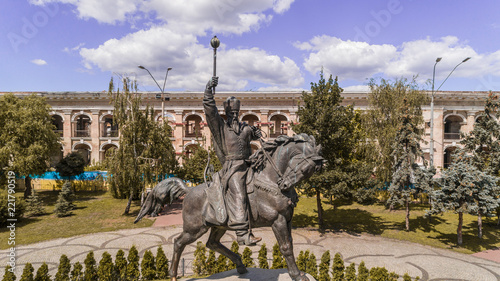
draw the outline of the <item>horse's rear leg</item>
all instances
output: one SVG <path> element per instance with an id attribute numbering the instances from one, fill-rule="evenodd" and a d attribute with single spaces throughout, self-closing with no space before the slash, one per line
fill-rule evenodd
<path id="1" fill-rule="evenodd" d="M 203 225 L 198 232 L 189 232 L 183 231 L 178 237 L 174 239 L 174 247 L 172 261 L 172 265 L 170 269 L 170 275 L 172 281 L 177 281 L 177 275 L 178 267 L 181 255 L 186 245 L 190 244 L 199 238 L 208 231 L 209 228 Z"/>
<path id="2" fill-rule="evenodd" d="M 284 216 L 279 215 L 277 220 L 273 223 L 272 228 L 276 238 L 280 247 L 280 250 L 284 257 L 287 263 L 289 275 L 295 281 L 306 281 L 310 280 L 305 276 L 305 273 L 300 271 L 297 266 L 295 260 L 293 250 L 293 243 L 291 233 L 291 222 L 287 222 Z"/>
<path id="3" fill-rule="evenodd" d="M 221 245 L 220 240 L 227 230 L 213 227 L 206 245 L 209 249 L 213 250 L 229 258 L 236 266 L 238 273 L 242 274 L 248 272 L 242 262 L 241 257 L 237 254 L 233 252 L 222 244 Z"/>

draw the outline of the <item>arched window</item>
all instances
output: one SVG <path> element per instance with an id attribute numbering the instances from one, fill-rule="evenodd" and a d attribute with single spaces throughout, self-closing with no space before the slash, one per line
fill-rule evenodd
<path id="1" fill-rule="evenodd" d="M 63 137 L 63 122 L 62 117 L 56 114 L 51 116 L 52 122 L 52 123 L 55 127 L 54 131 L 57 134 L 61 137 Z"/>
<path id="2" fill-rule="evenodd" d="M 82 114 L 82 115 L 77 116 L 76 121 L 74 135 L 76 137 L 90 137 L 90 123 L 91 125 L 90 117 Z"/>
<path id="3" fill-rule="evenodd" d="M 196 150 L 200 148 L 201 147 L 197 144 L 190 144 L 185 147 L 185 152 L 184 152 L 187 158 L 190 158 L 196 151 Z"/>
<path id="4" fill-rule="evenodd" d="M 108 144 L 103 145 L 101 149 L 101 161 L 103 161 L 108 157 L 109 157 L 110 150 L 115 149 L 119 148 L 118 147 L 116 144 L 112 143 L 108 143 Z"/>
<path id="5" fill-rule="evenodd" d="M 196 115 L 191 115 L 186 118 L 185 138 L 186 137 L 200 137 L 202 136 L 201 131 L 201 125 L 202 119 L 200 116 Z"/>
<path id="6" fill-rule="evenodd" d="M 447 139 L 460 139 L 460 134 L 461 124 L 463 121 L 461 117 L 459 116 L 454 115 L 446 117 L 445 121 L 444 132 L 444 138 Z"/>
<path id="7" fill-rule="evenodd" d="M 445 149 L 444 156 L 444 163 L 443 167 L 446 169 L 447 168 L 451 165 L 452 161 L 452 156 L 454 152 L 456 149 L 456 147 L 452 146 L 453 147 L 448 147 Z"/>
<path id="8" fill-rule="evenodd" d="M 246 122 L 248 125 L 253 126 L 257 126 L 257 124 L 259 121 L 258 117 L 254 115 L 250 114 L 248 114 L 242 118 L 242 121 Z"/>
<path id="9" fill-rule="evenodd" d="M 76 151 L 79 153 L 80 153 L 84 160 L 86 165 L 88 165 L 90 162 L 90 153 L 91 149 L 88 144 L 84 143 L 80 143 L 74 146 L 74 151 Z"/>
<path id="10" fill-rule="evenodd" d="M 279 136 L 280 135 L 286 135 L 287 133 L 288 128 L 287 119 L 285 116 L 277 114 L 277 115 L 272 116 L 270 120 L 271 121 L 270 130 L 270 136 L 271 138 L 275 138 Z"/>
<path id="11" fill-rule="evenodd" d="M 114 122 L 113 117 L 112 115 L 107 115 L 102 118 L 103 124 L 102 128 L 102 132 L 101 136 L 104 137 L 118 137 L 118 125 Z"/>

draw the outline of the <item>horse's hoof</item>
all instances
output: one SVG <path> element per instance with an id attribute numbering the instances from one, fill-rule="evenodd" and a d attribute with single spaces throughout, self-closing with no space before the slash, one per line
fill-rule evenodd
<path id="1" fill-rule="evenodd" d="M 242 266 L 239 266 L 236 268 L 238 273 L 241 274 L 247 273 L 248 271 L 244 265 L 240 265 Z"/>

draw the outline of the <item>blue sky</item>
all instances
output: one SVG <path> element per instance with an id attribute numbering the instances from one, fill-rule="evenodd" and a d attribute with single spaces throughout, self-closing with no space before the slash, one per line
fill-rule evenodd
<path id="1" fill-rule="evenodd" d="M 391 79 L 417 75 L 422 87 L 429 89 L 425 82 L 432 78 L 432 70 L 437 57 L 444 58 L 436 65 L 436 88 L 457 64 L 467 57 L 472 58 L 459 67 L 441 89 L 475 91 L 500 90 L 500 2 L 492 0 L 477 1 L 463 0 L 355 0 L 349 1 L 315 0 L 149 0 L 4 0 L 0 2 L 1 35 L 0 46 L 0 91 L 106 91 L 111 77 L 128 76 L 139 81 L 139 90 L 150 91 L 158 89 L 146 71 L 136 68 L 144 64 L 161 84 L 167 68 L 172 67 L 168 77 L 167 91 L 202 91 L 212 72 L 212 51 L 208 41 L 216 34 L 221 41 L 218 53 L 217 73 L 220 78 L 219 90 L 257 91 L 310 89 L 309 84 L 318 80 L 318 74 L 322 67 L 326 74 L 338 76 L 341 87 L 351 91 L 366 89 L 367 79 L 381 77 Z"/>

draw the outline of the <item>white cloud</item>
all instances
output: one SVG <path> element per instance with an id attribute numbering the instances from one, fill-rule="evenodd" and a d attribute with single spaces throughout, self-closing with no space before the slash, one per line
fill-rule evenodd
<path id="1" fill-rule="evenodd" d="M 41 59 L 35 59 L 30 61 L 33 62 L 31 63 L 38 65 L 46 65 L 47 63 L 45 60 Z"/>
<path id="2" fill-rule="evenodd" d="M 345 93 L 346 92 L 369 92 L 370 90 L 369 86 L 367 85 L 356 85 L 352 86 L 342 87 Z"/>
<path id="3" fill-rule="evenodd" d="M 76 46 L 71 48 L 67 47 L 66 46 L 63 50 L 63 52 L 70 53 L 80 50 L 85 44 L 86 43 L 81 43 Z"/>

